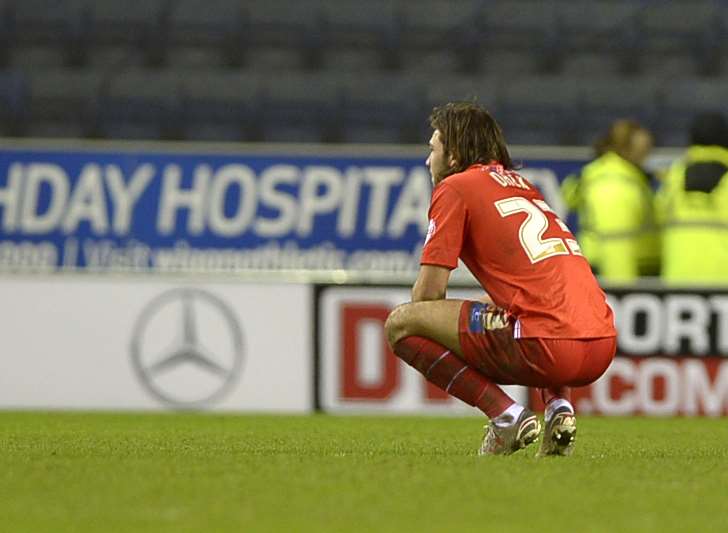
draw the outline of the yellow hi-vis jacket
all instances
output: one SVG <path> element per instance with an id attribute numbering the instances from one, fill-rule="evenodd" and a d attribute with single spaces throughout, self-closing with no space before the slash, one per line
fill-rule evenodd
<path id="1" fill-rule="evenodd" d="M 578 212 L 579 224 L 578 238 L 582 251 L 594 269 L 606 282 L 631 282 L 641 275 L 657 274 L 659 270 L 659 236 L 654 220 L 654 195 L 647 176 L 640 168 L 613 152 L 607 152 L 582 168 L 580 178 L 567 178 L 561 188 L 567 205 Z"/>
<path id="2" fill-rule="evenodd" d="M 684 284 L 728 284 L 728 149 L 717 146 L 692 146 L 687 151 L 686 156 L 673 164 L 657 197 L 657 216 L 663 229 L 662 246 L 662 277 L 666 282 Z"/>

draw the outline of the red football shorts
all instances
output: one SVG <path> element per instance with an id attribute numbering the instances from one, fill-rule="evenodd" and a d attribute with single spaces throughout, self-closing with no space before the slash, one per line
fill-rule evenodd
<path id="1" fill-rule="evenodd" d="M 467 300 L 461 308 L 459 320 L 459 337 L 465 362 L 496 383 L 504 385 L 515 384 L 541 388 L 577 387 L 592 383 L 603 374 L 613 359 L 616 349 L 616 337 L 583 339 L 533 338 L 514 338 L 515 319 L 496 306 Z"/>

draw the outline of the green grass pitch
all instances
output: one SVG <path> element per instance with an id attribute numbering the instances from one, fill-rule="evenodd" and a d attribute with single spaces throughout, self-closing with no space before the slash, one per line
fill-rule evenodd
<path id="1" fill-rule="evenodd" d="M 477 457 L 483 420 L 477 418 L 199 415 L 191 414 L 112 414 L 0 412 L 0 531 L 12 533 L 41 532 L 342 532 L 597 531 L 610 532 L 631 531 L 728 531 L 728 422 L 718 419 L 579 418 L 576 454 L 570 458 L 535 459 L 536 446 L 509 457 Z"/>

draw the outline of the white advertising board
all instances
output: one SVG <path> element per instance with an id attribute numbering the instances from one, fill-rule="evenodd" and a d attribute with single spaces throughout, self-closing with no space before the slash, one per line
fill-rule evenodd
<path id="1" fill-rule="evenodd" d="M 420 413 L 445 414 L 476 414 L 480 412 L 430 384 L 415 370 L 394 356 L 387 345 L 383 327 L 388 314 L 397 305 L 410 300 L 410 289 L 385 287 L 339 287 L 331 286 L 322 288 L 319 293 L 319 323 L 320 381 L 319 386 L 321 406 L 327 412 Z M 450 298 L 479 298 L 483 293 L 473 290 L 447 291 Z M 524 387 L 509 386 L 504 389 L 519 402 L 526 401 L 527 393 Z"/>
<path id="2" fill-rule="evenodd" d="M 125 409 L 133 410 L 188 409 L 306 412 L 313 408 L 311 289 L 310 285 L 225 283 L 186 279 L 51 276 L 28 278 L 7 278 L 0 280 L 0 408 Z"/>
<path id="3" fill-rule="evenodd" d="M 584 413 L 594 413 L 606 415 L 623 415 L 644 414 L 654 416 L 725 416 L 728 412 L 728 361 L 720 358 L 680 358 L 658 357 L 639 358 L 617 357 L 603 377 L 589 387 L 578 391 L 574 396 L 577 409 Z"/>

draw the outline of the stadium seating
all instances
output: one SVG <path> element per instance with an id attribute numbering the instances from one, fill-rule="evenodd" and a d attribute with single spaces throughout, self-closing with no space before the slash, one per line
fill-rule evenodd
<path id="1" fill-rule="evenodd" d="M 42 137 L 82 137 L 93 136 L 96 129 L 94 125 L 95 107 L 103 78 L 98 71 L 90 69 L 66 69 L 59 67 L 47 68 L 37 67 L 27 71 L 33 93 L 28 135 Z"/>
<path id="2" fill-rule="evenodd" d="M 263 91 L 262 81 L 254 75 L 217 70 L 201 76 L 194 71 L 185 76 L 182 86 L 182 100 L 186 121 L 185 138 L 192 140 L 211 141 L 262 141 L 262 131 L 260 127 L 262 123 L 261 112 L 258 101 Z"/>
<path id="3" fill-rule="evenodd" d="M 0 73 L 0 127 L 3 135 L 8 136 L 21 136 L 26 134 L 29 111 L 30 91 L 28 80 L 23 74 L 16 71 L 7 71 Z"/>
<path id="4" fill-rule="evenodd" d="M 204 0 L 180 0 L 171 14 L 168 35 L 170 47 L 169 53 L 170 67 L 183 69 L 193 67 L 199 68 L 222 67 L 239 68 L 245 66 L 248 58 L 251 31 L 249 15 L 242 5 L 224 1 Z"/>
<path id="5" fill-rule="evenodd" d="M 361 142 L 420 142 L 428 109 L 445 100 L 475 97 L 488 106 L 502 120 L 511 142 L 547 144 L 586 143 L 616 117 L 632 116 L 655 129 L 659 143 L 677 143 L 691 114 L 698 108 L 725 106 L 724 90 L 728 77 L 728 6 L 718 0 L 671 2 L 652 0 L 582 0 L 577 9 L 568 0 L 456 0 L 450 1 L 360 0 L 267 0 L 263 2 L 236 0 L 1 0 L 0 5 L 0 55 L 1 129 L 5 135 L 82 136 L 239 140 Z"/>

